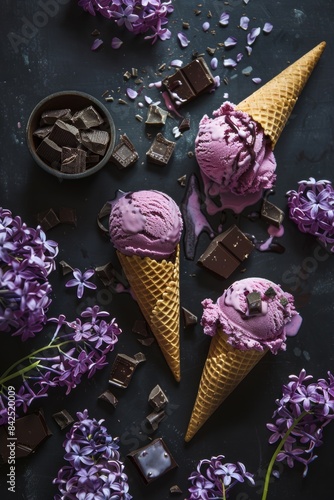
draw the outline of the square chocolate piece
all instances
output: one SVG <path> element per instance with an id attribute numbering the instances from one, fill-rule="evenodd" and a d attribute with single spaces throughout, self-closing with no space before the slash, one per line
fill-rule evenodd
<path id="1" fill-rule="evenodd" d="M 166 122 L 166 120 L 168 116 L 168 112 L 165 110 L 154 104 L 151 104 L 148 109 L 148 115 L 145 124 L 150 125 L 159 126 L 163 126 Z"/>
<path id="2" fill-rule="evenodd" d="M 133 358 L 124 354 L 118 354 L 115 359 L 110 374 L 109 383 L 118 387 L 123 388 L 127 388 L 129 384 L 135 370 L 137 366 L 138 362 Z"/>
<path id="3" fill-rule="evenodd" d="M 60 411 L 52 415 L 52 416 L 61 429 L 62 430 L 74 422 L 73 418 L 66 409 L 64 409 Z"/>
<path id="4" fill-rule="evenodd" d="M 167 140 L 161 133 L 158 133 L 146 154 L 149 161 L 156 164 L 161 165 L 167 165 L 170 159 L 175 147 L 175 142 Z"/>
<path id="5" fill-rule="evenodd" d="M 120 169 L 127 168 L 133 164 L 137 161 L 139 156 L 134 146 L 127 136 L 126 134 L 121 135 L 119 143 L 115 147 L 112 154 L 111 159 L 112 163 L 113 163 Z"/>
<path id="6" fill-rule="evenodd" d="M 147 445 L 129 453 L 128 456 L 137 469 L 137 470 L 146 485 L 157 479 L 166 473 L 172 470 L 178 466 L 176 462 L 167 447 L 162 438 L 157 438 Z"/>
<path id="7" fill-rule="evenodd" d="M 265 199 L 264 199 L 262 204 L 261 211 L 261 218 L 265 220 L 268 223 L 273 225 L 278 228 L 279 228 L 282 223 L 284 219 L 284 212 L 279 208 L 270 202 Z"/>

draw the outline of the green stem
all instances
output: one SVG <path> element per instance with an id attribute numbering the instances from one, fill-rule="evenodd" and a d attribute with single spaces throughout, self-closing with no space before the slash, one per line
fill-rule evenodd
<path id="1" fill-rule="evenodd" d="M 286 432 L 276 449 L 270 461 L 266 474 L 263 492 L 261 500 L 265 500 L 267 499 L 269 484 L 270 479 L 273 467 L 276 460 L 277 456 L 283 447 L 288 437 L 296 426 L 304 416 L 308 413 L 310 413 L 308 411 L 304 411 L 298 418 L 294 420 L 293 424 L 291 426 Z"/>
<path id="2" fill-rule="evenodd" d="M 225 485 L 223 480 L 222 482 L 222 487 L 223 499 L 221 500 L 226 500 L 226 490 Z"/>

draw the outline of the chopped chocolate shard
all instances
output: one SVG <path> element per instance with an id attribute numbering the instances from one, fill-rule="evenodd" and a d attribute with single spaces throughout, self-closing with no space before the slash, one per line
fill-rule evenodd
<path id="1" fill-rule="evenodd" d="M 177 179 L 179 183 L 182 187 L 185 187 L 186 185 L 187 177 L 185 173 L 184 175 L 180 177 Z"/>
<path id="2" fill-rule="evenodd" d="M 42 113 L 40 121 L 40 126 L 47 125 L 51 125 L 55 124 L 57 120 L 61 120 L 65 122 L 67 122 L 71 121 L 72 117 L 71 109 L 62 109 L 60 110 L 49 110 Z"/>
<path id="3" fill-rule="evenodd" d="M 264 199 L 262 204 L 261 211 L 261 218 L 265 220 L 266 222 L 275 226 L 279 228 L 282 223 L 283 223 L 285 213 L 279 208 L 270 202 L 265 199 Z"/>
<path id="4" fill-rule="evenodd" d="M 81 132 L 81 143 L 88 149 L 92 152 L 99 155 L 103 156 L 105 154 L 110 138 L 109 133 L 106 131 L 93 129 L 91 130 Z"/>
<path id="5" fill-rule="evenodd" d="M 151 427 L 154 431 L 158 429 L 159 425 L 166 415 L 164 411 L 165 410 L 162 410 L 158 412 L 153 412 L 146 416 L 146 419 Z"/>
<path id="6" fill-rule="evenodd" d="M 258 292 L 249 292 L 246 297 L 248 305 L 248 310 L 249 316 L 253 316 L 257 315 L 262 314 L 262 305 L 261 294 Z"/>
<path id="7" fill-rule="evenodd" d="M 97 275 L 105 286 L 108 286 L 114 283 L 115 277 L 115 270 L 113 265 L 111 261 L 106 264 L 101 266 L 95 267 L 95 271 Z"/>
<path id="8" fill-rule="evenodd" d="M 39 144 L 36 150 L 37 155 L 44 160 L 49 164 L 54 167 L 60 166 L 61 158 L 62 148 L 57 145 L 57 144 L 47 137 Z"/>
<path id="9" fill-rule="evenodd" d="M 286 297 L 281 297 L 280 300 L 280 302 L 284 308 L 288 303 L 288 301 Z"/>
<path id="10" fill-rule="evenodd" d="M 61 147 L 65 146 L 70 147 L 76 148 L 80 141 L 80 134 L 78 128 L 68 123 L 66 123 L 60 120 L 57 120 L 52 129 L 49 135 L 49 139 Z"/>
<path id="11" fill-rule="evenodd" d="M 182 491 L 178 485 L 174 485 L 170 487 L 170 493 L 173 494 L 182 494 Z"/>
<path id="12" fill-rule="evenodd" d="M 50 230 L 51 229 L 56 226 L 60 223 L 60 220 L 55 211 L 51 208 L 44 212 L 43 217 L 39 219 L 39 223 L 44 231 Z"/>
<path id="13" fill-rule="evenodd" d="M 179 128 L 180 132 L 182 132 L 186 131 L 190 129 L 190 119 L 188 118 L 184 118 L 181 122 L 178 128 Z"/>
<path id="14" fill-rule="evenodd" d="M 148 159 L 153 163 L 160 165 L 167 165 L 171 157 L 175 147 L 175 142 L 167 140 L 161 133 L 158 133 L 155 138 L 146 154 Z"/>
<path id="15" fill-rule="evenodd" d="M 148 113 L 147 118 L 145 122 L 148 125 L 163 126 L 166 122 L 168 116 L 168 112 L 155 104 L 151 104 L 148 109 Z"/>
<path id="16" fill-rule="evenodd" d="M 112 163 L 114 163 L 117 167 L 121 169 L 126 168 L 134 164 L 138 160 L 139 156 L 133 144 L 127 136 L 126 134 L 121 135 L 119 143 L 115 147 L 112 154 L 110 159 Z"/>
<path id="17" fill-rule="evenodd" d="M 118 400 L 115 396 L 110 390 L 105 390 L 98 398 L 99 400 L 104 401 L 116 408 L 117 404 L 118 404 Z"/>
<path id="18" fill-rule="evenodd" d="M 72 118 L 72 121 L 75 126 L 80 129 L 90 129 L 98 126 L 104 123 L 103 119 L 92 105 L 86 108 L 75 113 Z"/>
<path id="19" fill-rule="evenodd" d="M 147 338 L 137 338 L 138 342 L 147 347 L 151 345 L 155 342 L 155 338 L 154 337 L 151 337 Z"/>
<path id="20" fill-rule="evenodd" d="M 62 259 L 59 263 L 60 267 L 62 268 L 62 272 L 63 276 L 64 276 L 72 272 L 73 272 L 73 268 L 67 262 L 63 260 Z"/>
<path id="21" fill-rule="evenodd" d="M 206 251 L 202 254 L 198 261 L 199 265 L 226 279 L 234 272 L 237 268 L 249 255 L 254 248 L 253 243 L 234 225 L 226 231 L 222 233 L 212 240 Z"/>
<path id="22" fill-rule="evenodd" d="M 52 434 L 46 423 L 43 412 L 42 410 L 36 410 L 35 412 L 28 414 L 16 419 L 15 424 L 15 440 L 8 435 L 7 426 L 0 426 L 0 462 L 7 463 L 11 450 L 10 445 L 15 451 L 15 459 L 23 458 L 35 453 L 36 449 Z"/>
<path id="23" fill-rule="evenodd" d="M 52 416 L 56 422 L 59 426 L 61 430 L 62 430 L 75 421 L 74 420 L 73 418 L 66 409 L 65 409 L 52 415 Z"/>
<path id="24" fill-rule="evenodd" d="M 143 353 L 139 352 L 134 355 L 134 359 L 136 360 L 137 364 L 141 363 L 146 361 L 146 357 Z"/>
<path id="25" fill-rule="evenodd" d="M 143 337 L 148 337 L 148 333 L 147 324 L 145 320 L 137 319 L 134 324 L 131 331 Z"/>
<path id="26" fill-rule="evenodd" d="M 125 354 L 118 354 L 115 359 L 110 374 L 109 383 L 118 387 L 127 388 L 129 384 L 135 370 L 138 364 L 137 360 Z"/>
<path id="27" fill-rule="evenodd" d="M 198 57 L 185 66 L 176 71 L 174 74 L 164 79 L 163 83 L 172 98 L 177 105 L 180 106 L 192 100 L 201 94 L 214 88 L 215 82 L 210 70 L 205 61 L 202 57 Z"/>
<path id="28" fill-rule="evenodd" d="M 59 219 L 61 223 L 69 224 L 73 226 L 76 226 L 77 222 L 76 210 L 72 208 L 66 207 L 61 207 L 59 210 Z"/>
<path id="29" fill-rule="evenodd" d="M 41 139 L 43 139 L 49 135 L 53 127 L 52 126 L 48 126 L 46 127 L 42 127 L 37 129 L 33 132 L 33 136 L 37 137 Z"/>
<path id="30" fill-rule="evenodd" d="M 86 171 L 86 152 L 81 149 L 75 148 L 66 147 L 62 147 L 61 162 L 60 170 L 65 173 L 74 174 Z"/>
<path id="31" fill-rule="evenodd" d="M 149 395 L 148 400 L 149 404 L 153 407 L 155 411 L 158 411 L 162 409 L 166 406 L 168 402 L 168 398 L 159 385 L 156 385 L 151 391 Z"/>
<path id="32" fill-rule="evenodd" d="M 181 308 L 183 315 L 184 328 L 197 324 L 198 319 L 197 316 L 196 316 L 188 310 L 185 308 L 183 307 Z"/>
<path id="33" fill-rule="evenodd" d="M 274 298 L 276 295 L 276 293 L 274 289 L 272 288 L 274 287 L 269 287 L 264 293 L 264 295 L 270 298 Z"/>
<path id="34" fill-rule="evenodd" d="M 164 475 L 166 473 L 172 470 L 178 466 L 162 438 L 157 438 L 145 446 L 129 453 L 128 456 L 131 461 L 135 466 L 145 484 L 148 484 Z"/>

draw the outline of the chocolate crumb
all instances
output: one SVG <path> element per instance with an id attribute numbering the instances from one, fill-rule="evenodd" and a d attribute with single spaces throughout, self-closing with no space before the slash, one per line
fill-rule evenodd
<path id="1" fill-rule="evenodd" d="M 115 396 L 110 390 L 106 390 L 98 396 L 98 400 L 104 401 L 116 408 L 117 404 L 118 404 L 118 400 Z"/>
<path id="2" fill-rule="evenodd" d="M 187 177 L 185 173 L 184 175 L 178 178 L 177 180 L 182 187 L 185 187 L 186 185 Z"/>
<path id="3" fill-rule="evenodd" d="M 52 416 L 61 429 L 62 430 L 75 421 L 74 420 L 74 419 L 66 409 L 64 409 L 59 412 L 53 414 Z"/>
<path id="4" fill-rule="evenodd" d="M 182 491 L 178 485 L 174 485 L 170 487 L 170 493 L 173 494 L 182 494 Z"/>
<path id="5" fill-rule="evenodd" d="M 197 324 L 198 320 L 197 316 L 195 315 L 187 309 L 183 307 L 181 309 L 183 314 L 184 328 Z"/>
<path id="6" fill-rule="evenodd" d="M 258 292 L 251 292 L 247 294 L 246 299 L 247 299 L 249 316 L 253 316 L 257 315 L 262 314 L 262 305 L 261 294 Z"/>
<path id="7" fill-rule="evenodd" d="M 64 276 L 73 272 L 73 268 L 67 262 L 63 260 L 62 259 L 59 263 L 60 268 L 61 266 L 62 271 L 62 275 Z"/>
<path id="8" fill-rule="evenodd" d="M 270 287 L 264 292 L 264 296 L 265 295 L 270 298 L 274 298 L 276 295 L 276 293 L 274 289 L 272 288 L 274 287 Z"/>
<path id="9" fill-rule="evenodd" d="M 288 301 L 286 297 L 281 297 L 280 300 L 280 302 L 284 308 L 288 303 Z"/>

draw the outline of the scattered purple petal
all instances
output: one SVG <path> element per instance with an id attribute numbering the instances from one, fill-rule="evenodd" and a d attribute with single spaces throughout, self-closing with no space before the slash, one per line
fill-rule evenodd
<path id="1" fill-rule="evenodd" d="M 130 99 L 134 99 L 138 96 L 138 92 L 136 90 L 129 88 L 127 88 L 126 91 L 127 95 Z"/>
<path id="2" fill-rule="evenodd" d="M 148 105 L 152 104 L 153 100 L 148 96 L 145 95 L 144 98 L 146 102 Z"/>
<path id="3" fill-rule="evenodd" d="M 229 23 L 229 19 L 230 15 L 228 13 L 224 12 L 223 12 L 220 17 L 219 22 L 220 25 L 223 26 L 227 26 Z"/>
<path id="4" fill-rule="evenodd" d="M 139 108 L 143 108 L 144 106 L 145 105 L 141 102 L 138 102 L 138 106 Z"/>
<path id="5" fill-rule="evenodd" d="M 118 49 L 122 46 L 123 42 L 122 40 L 121 40 L 117 37 L 113 37 L 111 43 L 111 47 L 114 49 Z"/>
<path id="6" fill-rule="evenodd" d="M 226 58 L 228 59 L 224 59 L 223 64 L 226 67 L 234 67 L 232 68 L 236 67 L 237 63 L 234 59 L 230 58 Z"/>
<path id="7" fill-rule="evenodd" d="M 255 28 L 253 28 L 247 35 L 247 41 L 248 45 L 252 45 L 261 32 L 261 28 L 259 27 Z"/>
<path id="8" fill-rule="evenodd" d="M 231 36 L 232 37 L 228 37 L 223 43 L 224 43 L 224 47 L 226 47 L 226 48 L 235 46 L 237 44 L 237 40 L 236 38 Z"/>
<path id="9" fill-rule="evenodd" d="M 228 99 L 229 97 L 229 93 L 224 93 L 223 96 L 224 99 Z"/>
<path id="10" fill-rule="evenodd" d="M 162 86 L 162 82 L 160 81 L 156 81 L 158 82 L 152 82 L 149 84 L 149 88 L 161 88 Z"/>
<path id="11" fill-rule="evenodd" d="M 202 26 L 203 31 L 206 32 L 210 29 L 210 23 L 208 22 L 204 22 Z"/>
<path id="12" fill-rule="evenodd" d="M 178 68 L 182 67 L 183 63 L 183 61 L 178 59 L 174 59 L 176 60 L 171 61 L 170 66 L 174 67 L 178 67 Z"/>
<path id="13" fill-rule="evenodd" d="M 240 19 L 240 28 L 244 29 L 242 30 L 247 30 L 248 28 L 249 23 L 250 19 L 246 16 L 242 16 Z"/>
<path id="14" fill-rule="evenodd" d="M 249 57 L 251 54 L 253 49 L 251 49 L 253 48 L 247 45 L 245 48 L 248 55 Z"/>
<path id="15" fill-rule="evenodd" d="M 215 70 L 216 68 L 217 70 L 218 64 L 218 60 L 215 56 L 214 59 L 213 57 L 210 63 L 211 67 L 211 69 Z"/>
<path id="16" fill-rule="evenodd" d="M 239 62 L 242 60 L 243 56 L 243 54 L 242 53 L 238 53 L 236 57 L 236 61 Z"/>
<path id="17" fill-rule="evenodd" d="M 247 5 L 249 2 L 249 0 L 243 0 L 245 5 Z"/>
<path id="18" fill-rule="evenodd" d="M 221 82 L 220 76 L 218 75 L 217 74 L 214 78 L 215 84 L 215 88 L 218 88 L 220 86 Z"/>
<path id="19" fill-rule="evenodd" d="M 262 81 L 262 79 L 258 77 L 254 77 L 256 78 L 252 78 L 253 83 L 258 84 L 260 84 Z"/>
<path id="20" fill-rule="evenodd" d="M 98 38 L 96 39 L 95 39 L 91 47 L 91 50 L 94 51 L 98 49 L 103 43 L 103 40 L 102 40 Z"/>
<path id="21" fill-rule="evenodd" d="M 271 23 L 267 22 L 264 24 L 263 31 L 265 33 L 270 33 L 272 31 L 273 27 L 273 25 Z"/>
<path id="22" fill-rule="evenodd" d="M 184 48 L 188 46 L 190 42 L 189 41 L 185 34 L 181 32 L 179 32 L 177 36 L 179 40 L 182 47 Z"/>

